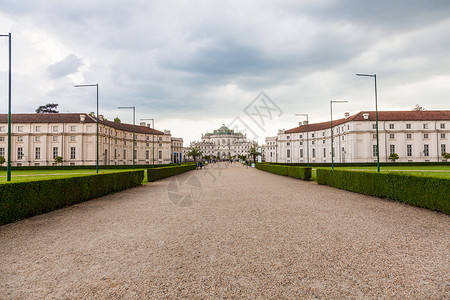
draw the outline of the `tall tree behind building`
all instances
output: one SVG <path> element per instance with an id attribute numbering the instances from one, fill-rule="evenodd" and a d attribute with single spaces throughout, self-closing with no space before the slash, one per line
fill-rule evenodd
<path id="1" fill-rule="evenodd" d="M 37 113 L 59 113 L 59 111 L 57 111 L 58 104 L 50 103 L 47 104 L 42 106 L 40 106 L 34 111 Z"/>

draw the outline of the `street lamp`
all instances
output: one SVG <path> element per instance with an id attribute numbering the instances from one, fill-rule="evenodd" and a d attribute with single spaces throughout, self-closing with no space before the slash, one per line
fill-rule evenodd
<path id="1" fill-rule="evenodd" d="M 8 97 L 8 145 L 7 166 L 7 181 L 11 181 L 11 33 L 7 34 L 9 35 L 0 35 L 2 37 L 8 37 L 9 39 L 9 78 Z"/>
<path id="2" fill-rule="evenodd" d="M 126 107 L 118 107 L 118 109 L 132 109 L 133 111 L 133 140 L 132 152 L 133 168 L 134 171 L 135 167 L 135 106 L 128 106 Z"/>
<path id="3" fill-rule="evenodd" d="M 154 168 L 154 135 L 155 133 L 154 118 L 150 118 L 152 119 L 141 119 L 142 121 L 147 120 L 151 120 L 152 122 L 153 131 L 152 134 L 152 168 Z"/>
<path id="4" fill-rule="evenodd" d="M 308 135 L 309 137 L 309 132 L 308 128 L 309 124 L 308 114 L 295 114 L 295 116 L 306 116 L 307 122 L 306 127 L 307 133 L 306 137 L 307 145 L 307 165 L 309 168 L 309 142 Z"/>
<path id="5" fill-rule="evenodd" d="M 377 158 L 377 172 L 380 172 L 379 153 L 379 139 L 378 122 L 378 118 L 377 99 L 377 87 L 376 74 L 356 74 L 356 76 L 372 77 L 374 78 L 375 88 L 375 99 L 376 117 L 376 136 L 377 142 L 376 146 Z"/>
<path id="6" fill-rule="evenodd" d="M 333 120 L 332 107 L 333 103 L 346 103 L 349 101 L 341 100 L 331 100 L 330 103 L 331 123 L 330 121 L 331 135 L 331 147 L 332 165 L 332 169 L 334 169 L 334 152 L 333 135 L 333 127 L 332 118 Z"/>
<path id="7" fill-rule="evenodd" d="M 99 110 L 98 91 L 98 83 L 96 84 L 90 84 L 74 85 L 75 88 L 82 87 L 96 87 L 97 94 L 96 101 L 97 114 L 96 121 L 97 130 L 96 134 L 97 136 L 96 163 L 96 173 L 100 172 L 99 171 Z"/>

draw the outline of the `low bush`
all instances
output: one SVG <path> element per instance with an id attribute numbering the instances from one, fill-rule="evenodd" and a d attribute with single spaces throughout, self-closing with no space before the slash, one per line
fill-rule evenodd
<path id="1" fill-rule="evenodd" d="M 152 182 L 158 180 L 176 175 L 192 170 L 196 168 L 196 164 L 187 164 L 185 165 L 171 166 L 156 168 L 148 169 L 147 172 L 147 178 L 148 182 Z"/>
<path id="2" fill-rule="evenodd" d="M 24 182 L 11 182 L 0 184 L 0 225 L 3 224 L 20 220 L 31 216 L 40 214 L 77 203 L 127 189 L 136 186 L 141 185 L 144 175 L 144 171 L 128 171 L 113 173 L 97 174 L 63 178 Z"/>
<path id="3" fill-rule="evenodd" d="M 450 180 L 448 179 L 393 173 L 383 173 L 341 170 L 317 169 L 317 183 L 368 195 L 386 198 L 415 206 L 440 211 L 450 215 Z"/>
<path id="4" fill-rule="evenodd" d="M 90 169 L 96 169 L 96 165 L 53 165 L 51 166 L 13 166 L 10 168 L 14 171 L 15 170 L 67 170 Z M 133 169 L 133 165 L 99 165 L 99 170 L 106 169 Z M 152 167 L 152 164 L 136 164 L 134 169 L 147 169 Z M 155 167 L 172 166 L 176 164 L 155 164 Z M 8 168 L 5 166 L 0 166 L 0 171 L 4 171 Z"/>
<path id="5" fill-rule="evenodd" d="M 256 168 L 261 170 L 280 175 L 287 176 L 304 180 L 310 180 L 311 176 L 311 168 L 303 167 L 292 166 L 278 165 L 261 163 L 257 163 Z"/>

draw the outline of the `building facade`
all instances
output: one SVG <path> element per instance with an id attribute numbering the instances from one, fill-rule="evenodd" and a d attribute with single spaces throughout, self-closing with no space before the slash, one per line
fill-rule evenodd
<path id="1" fill-rule="evenodd" d="M 304 163 L 308 162 L 315 163 L 332 163 L 332 143 L 334 152 L 333 157 L 334 162 L 376 162 L 377 156 L 376 115 L 374 111 L 364 111 L 351 116 L 347 112 L 344 118 L 332 121 L 333 125 L 332 130 L 330 121 L 312 124 L 302 123 L 297 127 L 287 130 L 279 130 L 277 136 L 266 138 L 263 150 L 264 159 L 268 162 L 291 163 Z M 450 111 L 378 111 L 379 150 L 380 162 L 388 162 L 390 154 L 395 153 L 399 155 L 398 162 L 437 162 L 443 160 L 442 154 L 450 151 L 449 137 L 450 133 Z"/>
<path id="2" fill-rule="evenodd" d="M 54 159 L 59 156 L 63 158 L 63 165 L 95 165 L 97 158 L 97 119 L 85 113 L 57 113 L 53 114 L 13 114 L 11 119 L 12 125 L 11 162 L 13 166 L 43 166 L 56 164 Z M 135 143 L 134 150 L 135 164 L 166 164 L 172 162 L 172 137 L 169 131 L 160 131 L 150 128 L 150 124 L 135 125 L 115 122 L 105 120 L 101 114 L 98 121 L 99 127 L 99 138 L 98 142 L 99 160 L 99 165 L 120 165 L 133 163 L 133 131 Z M 7 115 L 0 114 L 0 156 L 7 157 L 7 139 L 8 134 Z"/>
<path id="3" fill-rule="evenodd" d="M 224 125 L 211 133 L 202 134 L 201 141 L 191 143 L 191 147 L 199 147 L 203 153 L 204 156 L 208 155 L 212 157 L 214 156 L 218 159 L 225 160 L 233 158 L 236 158 L 240 155 L 247 155 L 250 149 L 255 143 L 247 140 L 246 135 L 230 129 Z"/>

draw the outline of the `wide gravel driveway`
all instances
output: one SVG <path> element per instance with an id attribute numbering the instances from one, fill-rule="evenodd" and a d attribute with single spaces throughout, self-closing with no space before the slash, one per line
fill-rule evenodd
<path id="1" fill-rule="evenodd" d="M 218 298 L 277 299 L 343 299 L 450 299 L 449 250 L 450 217 L 443 214 L 402 204 L 280 176 L 241 166 L 222 163 L 150 184 L 0 227 L 0 299 L 52 298 L 103 299 L 165 298 L 214 299 Z"/>

